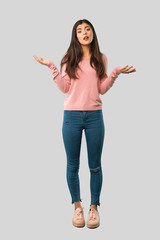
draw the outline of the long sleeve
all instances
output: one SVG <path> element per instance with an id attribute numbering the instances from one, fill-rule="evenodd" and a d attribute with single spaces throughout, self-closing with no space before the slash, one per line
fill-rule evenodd
<path id="1" fill-rule="evenodd" d="M 109 76 L 107 75 L 107 71 L 108 63 L 107 58 L 105 54 L 103 54 L 103 57 L 105 65 L 106 72 L 105 77 L 104 77 L 100 80 L 99 80 L 98 84 L 99 92 L 101 95 L 105 94 L 112 86 L 116 79 L 120 73 L 120 67 L 118 67 L 114 68 Z"/>
<path id="2" fill-rule="evenodd" d="M 64 93 L 67 93 L 69 90 L 71 84 L 71 80 L 67 73 L 65 72 L 66 66 L 66 65 L 65 63 L 62 67 L 62 73 L 59 72 L 56 66 L 53 62 L 50 61 L 48 67 L 51 71 L 52 76 L 54 81 L 57 85 L 60 90 Z"/>

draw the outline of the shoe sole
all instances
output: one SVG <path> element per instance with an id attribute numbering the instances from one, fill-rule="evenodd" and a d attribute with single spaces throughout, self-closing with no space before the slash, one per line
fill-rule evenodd
<path id="1" fill-rule="evenodd" d="M 85 222 L 84 224 L 77 224 L 73 223 L 72 222 L 73 226 L 80 228 L 84 227 L 85 226 Z"/>
<path id="2" fill-rule="evenodd" d="M 101 225 L 99 224 L 97 225 L 87 225 L 87 228 L 93 229 L 99 227 Z"/>

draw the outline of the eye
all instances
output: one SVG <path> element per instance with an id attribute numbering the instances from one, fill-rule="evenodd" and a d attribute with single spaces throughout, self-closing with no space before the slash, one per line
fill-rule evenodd
<path id="1" fill-rule="evenodd" d="M 87 31 L 90 31 L 90 28 L 87 28 Z M 78 31 L 78 33 L 81 33 L 81 31 Z"/>

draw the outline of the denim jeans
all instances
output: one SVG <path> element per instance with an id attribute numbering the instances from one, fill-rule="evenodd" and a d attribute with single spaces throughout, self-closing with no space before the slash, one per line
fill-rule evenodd
<path id="1" fill-rule="evenodd" d="M 82 134 L 83 129 L 85 130 L 85 134 L 87 146 L 88 160 L 88 164 L 90 171 L 90 186 L 91 200 L 91 204 L 98 205 L 100 206 L 100 192 L 101 192 L 103 176 L 102 177 L 101 155 L 102 151 L 105 132 L 105 127 L 104 125 L 102 109 L 100 110 L 96 110 L 92 111 L 88 110 L 86 111 L 68 110 L 64 110 L 63 120 L 62 131 L 63 140 L 66 153 L 67 160 L 66 169 L 66 177 L 68 186 L 71 196 L 72 204 L 77 201 L 82 201 L 80 194 L 79 172 L 80 160 L 80 154 Z"/>

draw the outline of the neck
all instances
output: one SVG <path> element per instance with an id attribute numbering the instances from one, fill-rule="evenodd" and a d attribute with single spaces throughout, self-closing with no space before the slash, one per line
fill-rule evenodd
<path id="1" fill-rule="evenodd" d="M 83 45 L 82 44 L 83 57 L 91 57 L 90 48 L 89 46 Z"/>

